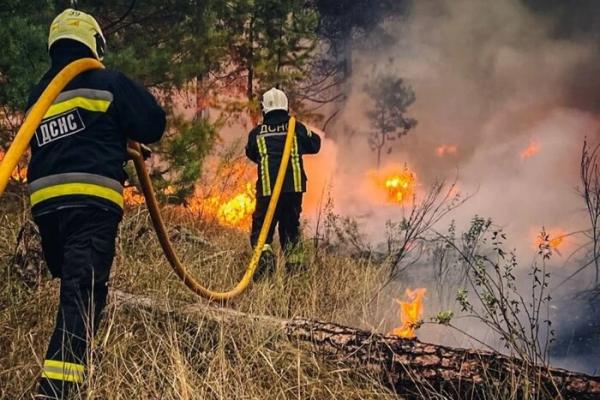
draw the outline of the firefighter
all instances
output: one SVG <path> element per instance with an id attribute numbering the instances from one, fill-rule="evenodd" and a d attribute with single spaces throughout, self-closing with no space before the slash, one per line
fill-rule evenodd
<path id="1" fill-rule="evenodd" d="M 96 332 L 107 295 L 107 284 L 114 255 L 117 231 L 123 212 L 123 185 L 126 176 L 123 167 L 126 160 L 126 148 L 128 139 L 144 143 L 156 142 L 161 138 L 165 127 L 165 112 L 147 90 L 118 71 L 105 69 L 84 72 L 70 82 L 50 107 L 31 141 L 31 158 L 28 170 L 28 179 L 33 218 L 40 231 L 44 256 L 51 274 L 60 279 L 60 300 L 55 325 L 45 357 L 37 398 L 52 399 L 67 398 L 69 391 L 83 382 L 89 342 Z M 67 9 L 56 17 L 50 27 L 48 44 L 51 66 L 31 92 L 27 108 L 34 104 L 52 79 L 68 64 L 78 59 L 90 57 L 102 60 L 106 49 L 106 43 L 100 27 L 93 17 L 80 11 Z"/>
<path id="2" fill-rule="evenodd" d="M 299 121 L 296 125 L 295 138 L 281 193 L 262 253 L 256 276 L 258 278 L 273 271 L 275 260 L 274 254 L 271 246 L 276 225 L 277 225 L 281 247 L 286 257 L 287 269 L 303 265 L 303 254 L 299 244 L 299 232 L 303 193 L 306 191 L 307 176 L 304 170 L 302 156 L 306 154 L 315 154 L 319 152 L 321 143 L 320 137 Z M 247 157 L 258 165 L 258 177 L 256 186 L 257 202 L 252 218 L 252 225 L 250 239 L 251 245 L 255 247 L 265 218 L 282 157 L 290 118 L 286 93 L 276 88 L 272 88 L 263 94 L 262 101 L 263 122 L 252 130 L 249 134 L 246 150 Z"/>

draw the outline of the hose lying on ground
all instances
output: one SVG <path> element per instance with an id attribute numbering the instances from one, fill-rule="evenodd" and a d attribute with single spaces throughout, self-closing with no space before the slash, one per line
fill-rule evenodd
<path id="1" fill-rule="evenodd" d="M 154 192 L 151 180 L 147 171 L 139 142 L 130 142 L 128 152 L 134 163 L 146 202 L 157 236 L 166 258 L 177 275 L 190 290 L 206 299 L 224 301 L 239 295 L 248 287 L 256 270 L 275 211 L 285 177 L 295 135 L 295 120 L 292 116 L 290 120 L 283 154 L 267 213 L 249 264 L 242 278 L 234 288 L 224 292 L 214 291 L 207 288 L 192 276 L 180 261 L 170 241 Z M 5 190 L 12 173 L 22 155 L 26 151 L 35 132 L 49 108 L 68 83 L 79 74 L 89 70 L 105 68 L 97 59 L 85 58 L 73 62 L 60 71 L 50 83 L 28 114 L 0 165 L 0 197 Z"/>

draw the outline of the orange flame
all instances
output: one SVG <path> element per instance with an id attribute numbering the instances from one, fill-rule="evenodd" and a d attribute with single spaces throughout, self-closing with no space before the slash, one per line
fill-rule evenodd
<path id="1" fill-rule="evenodd" d="M 559 251 L 561 247 L 565 245 L 565 240 L 566 234 L 564 230 L 560 229 L 556 229 L 549 231 L 545 231 L 545 237 L 543 233 L 537 233 L 535 241 L 535 248 L 539 249 L 544 247 L 549 248 L 556 251 Z"/>
<path id="2" fill-rule="evenodd" d="M 540 143 L 536 140 L 531 140 L 527 148 L 523 149 L 520 153 L 522 159 L 525 160 L 532 157 L 538 153 L 540 148 Z"/>
<path id="3" fill-rule="evenodd" d="M 215 221 L 224 226 L 245 229 L 249 227 L 251 222 L 251 217 L 256 205 L 256 200 L 253 185 L 250 181 L 251 171 L 246 162 L 234 162 L 217 167 L 210 176 L 205 176 L 203 182 L 197 186 L 195 192 L 185 200 L 185 205 L 171 207 L 176 212 L 184 213 L 193 218 L 206 221 Z M 134 187 L 125 188 L 124 195 L 125 204 L 134 207 L 146 203 L 143 195 Z M 174 187 L 168 186 L 163 191 L 164 196 L 175 193 Z"/>
<path id="4" fill-rule="evenodd" d="M 123 192 L 124 202 L 127 206 L 135 207 L 145 203 L 145 198 L 135 187 L 131 186 L 125 188 Z"/>
<path id="5" fill-rule="evenodd" d="M 187 200 L 187 209 L 200 218 L 216 221 L 221 225 L 240 229 L 247 229 L 251 223 L 251 217 L 256 205 L 256 200 L 253 182 L 255 174 L 253 166 L 241 158 L 229 163 L 213 165 L 210 174 L 205 175 L 204 183 L 198 186 L 193 196 Z"/>
<path id="6" fill-rule="evenodd" d="M 451 145 L 443 144 L 443 145 L 436 147 L 435 151 L 438 157 L 442 157 L 448 155 L 456 155 L 458 151 L 458 149 L 456 145 Z"/>
<path id="7" fill-rule="evenodd" d="M 26 167 L 22 167 L 18 164 L 17 166 L 11 175 L 11 180 L 12 180 L 19 183 L 27 183 L 27 176 L 28 168 Z M 4 158 L 5 156 L 5 152 L 0 150 L 0 163 Z"/>
<path id="8" fill-rule="evenodd" d="M 373 178 L 378 187 L 386 190 L 387 194 L 387 201 L 391 203 L 403 204 L 409 201 L 413 196 L 415 192 L 416 179 L 414 174 L 406 166 L 403 171 L 387 173 L 382 175 L 378 173 L 372 173 Z"/>
<path id="9" fill-rule="evenodd" d="M 409 302 L 401 301 L 395 298 L 395 300 L 400 306 L 400 316 L 401 326 L 394 328 L 391 334 L 401 337 L 411 339 L 416 337 L 415 331 L 420 324 L 423 312 L 423 299 L 426 293 L 426 288 L 419 288 L 414 290 L 406 289 L 405 293 L 409 300 Z"/>
<path id="10" fill-rule="evenodd" d="M 210 198 L 207 200 L 209 204 L 214 204 L 213 214 L 216 215 L 218 222 L 222 225 L 241 228 L 249 226 L 250 222 L 251 216 L 256 206 L 256 200 L 252 183 L 247 183 L 244 192 L 238 193 L 227 199 L 224 202 L 215 197 Z"/>
<path id="11" fill-rule="evenodd" d="M 181 206 L 181 210 L 187 211 L 194 217 L 208 219 L 211 217 L 215 218 L 221 225 L 239 228 L 241 229 L 246 228 L 250 225 L 251 217 L 256 205 L 256 200 L 251 182 L 247 183 L 245 191 L 226 198 L 219 196 L 212 196 L 205 198 L 198 194 L 191 196 L 187 201 L 187 206 Z M 124 191 L 124 201 L 127 206 L 134 207 L 144 204 L 145 200 L 144 196 L 134 187 L 127 187 Z M 167 188 L 164 193 L 167 194 L 173 193 L 171 188 Z"/>

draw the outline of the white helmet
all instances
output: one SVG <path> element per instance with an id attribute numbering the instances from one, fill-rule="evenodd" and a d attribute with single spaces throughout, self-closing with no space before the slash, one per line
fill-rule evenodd
<path id="1" fill-rule="evenodd" d="M 263 111 L 265 114 L 271 111 L 278 110 L 283 110 L 288 111 L 288 98 L 284 92 L 276 88 L 272 88 L 264 93 L 262 99 L 262 103 Z"/>

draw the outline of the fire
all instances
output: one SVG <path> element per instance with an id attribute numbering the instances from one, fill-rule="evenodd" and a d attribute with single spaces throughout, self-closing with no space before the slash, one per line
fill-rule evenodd
<path id="1" fill-rule="evenodd" d="M 212 196 L 205 198 L 197 194 L 193 195 L 187 202 L 187 206 L 182 206 L 185 211 L 189 212 L 195 217 L 200 218 L 215 217 L 220 224 L 232 227 L 245 228 L 249 225 L 251 216 L 256 206 L 256 199 L 254 193 L 252 184 L 248 183 L 244 191 L 234 195 L 232 197 Z M 124 202 L 129 206 L 135 207 L 145 203 L 145 197 L 134 187 L 129 187 L 124 190 Z M 166 188 L 165 194 L 172 193 L 172 189 Z"/>
<path id="2" fill-rule="evenodd" d="M 532 157 L 538 153 L 540 148 L 540 143 L 536 140 L 531 140 L 527 148 L 523 149 L 520 153 L 522 159 L 525 160 Z"/>
<path id="3" fill-rule="evenodd" d="M 210 173 L 205 176 L 203 184 L 198 186 L 192 198 L 188 200 L 188 210 L 200 218 L 207 220 L 216 220 L 220 225 L 241 229 L 246 229 L 250 226 L 252 214 L 256 205 L 256 200 L 254 189 L 255 170 L 252 165 L 242 159 L 238 159 L 233 162 L 213 165 Z"/>
<path id="4" fill-rule="evenodd" d="M 251 223 L 251 217 L 256 205 L 256 199 L 254 191 L 255 168 L 250 164 L 241 158 L 232 162 L 218 163 L 215 159 L 213 164 L 209 165 L 202 182 L 198 185 L 194 194 L 186 200 L 187 204 L 186 210 L 196 217 L 209 221 L 215 221 L 222 225 L 239 229 L 247 229 Z"/>
<path id="5" fill-rule="evenodd" d="M 249 225 L 250 217 L 256 206 L 256 199 L 254 194 L 253 185 L 247 182 L 245 191 L 237 194 L 228 200 L 218 206 L 216 215 L 220 224 L 235 227 L 239 227 Z"/>
<path id="6" fill-rule="evenodd" d="M 251 217 L 256 205 L 256 199 L 252 183 L 247 183 L 243 191 L 229 195 L 222 194 L 205 197 L 198 193 L 188 200 L 188 205 L 185 209 L 198 218 L 208 219 L 213 218 L 221 225 L 226 226 L 243 229 L 249 227 L 251 221 Z"/>
<path id="7" fill-rule="evenodd" d="M 171 207 L 175 210 L 199 220 L 210 221 L 215 221 L 224 226 L 232 227 L 240 229 L 247 229 L 251 222 L 251 217 L 256 205 L 256 199 L 254 191 L 254 186 L 251 180 L 253 170 L 248 167 L 247 163 L 238 161 L 215 167 L 211 174 L 207 174 L 191 196 L 185 199 L 185 205 Z M 125 204 L 134 207 L 146 203 L 143 195 L 134 187 L 127 187 L 124 192 Z M 169 185 L 161 192 L 165 195 L 175 194 L 175 189 Z"/>
<path id="8" fill-rule="evenodd" d="M 560 254 L 560 250 L 565 244 L 565 237 L 568 235 L 561 229 L 556 229 L 548 231 L 544 230 L 536 235 L 535 244 L 535 249 L 548 249 L 556 251 Z"/>
<path id="9" fill-rule="evenodd" d="M 123 194 L 124 199 L 124 203 L 129 206 L 135 207 L 145 203 L 145 198 L 135 187 L 131 186 L 125 188 Z"/>
<path id="10" fill-rule="evenodd" d="M 386 190 L 388 202 L 402 204 L 410 200 L 415 193 L 415 188 L 416 182 L 415 175 L 406 166 L 404 170 L 395 172 L 387 173 L 383 175 L 374 174 L 374 179 L 377 185 Z"/>
<path id="11" fill-rule="evenodd" d="M 438 157 L 442 157 L 448 155 L 456 155 L 458 151 L 458 149 L 456 145 L 450 145 L 444 144 L 442 145 L 437 147 L 435 151 Z"/>
<path id="12" fill-rule="evenodd" d="M 562 243 L 564 239 L 564 237 L 554 237 L 556 238 L 551 238 L 551 240 L 549 242 L 550 247 L 551 247 L 554 249 L 558 249 L 559 247 Z"/>
<path id="13" fill-rule="evenodd" d="M 426 288 L 419 288 L 414 290 L 406 289 L 405 294 L 409 301 L 407 302 L 398 300 L 394 300 L 400 305 L 400 318 L 401 326 L 394 328 L 391 334 L 401 337 L 411 339 L 416 337 L 415 330 L 419 328 L 423 312 L 423 299 L 426 293 Z"/>
<path id="14" fill-rule="evenodd" d="M 27 167 L 22 167 L 18 164 L 17 166 L 11 175 L 11 179 L 16 182 L 21 183 L 26 183 L 27 181 L 27 174 L 28 170 Z M 0 162 L 4 159 L 5 153 L 5 152 L 0 150 Z"/>

